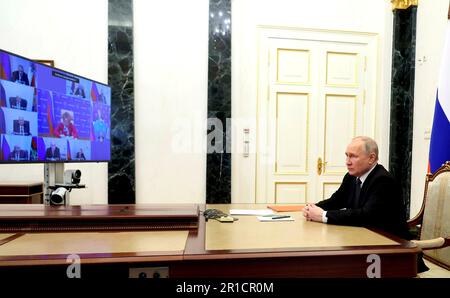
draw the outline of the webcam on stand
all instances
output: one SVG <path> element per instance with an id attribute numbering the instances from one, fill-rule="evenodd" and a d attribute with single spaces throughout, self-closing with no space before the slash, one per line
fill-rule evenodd
<path id="1" fill-rule="evenodd" d="M 72 189 L 77 188 L 85 188 L 85 185 L 80 185 L 81 179 L 81 171 L 77 169 L 78 170 L 65 170 L 63 179 L 64 183 L 62 184 L 54 184 L 56 185 L 49 188 L 54 189 L 51 194 L 50 199 L 50 205 L 54 206 L 65 205 L 70 205 L 70 193 Z"/>

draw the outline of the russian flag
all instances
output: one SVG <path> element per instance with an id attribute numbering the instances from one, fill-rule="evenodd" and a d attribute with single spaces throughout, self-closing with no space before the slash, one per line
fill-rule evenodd
<path id="1" fill-rule="evenodd" d="M 5 135 L 3 135 L 3 147 L 2 145 L 4 160 L 8 160 L 9 159 L 10 151 L 11 153 L 10 148 L 8 141 L 6 139 Z"/>
<path id="2" fill-rule="evenodd" d="M 438 86 L 436 97 L 436 103 L 433 122 L 430 145 L 428 172 L 433 173 L 447 161 L 450 161 L 450 82 L 450 22 L 449 20 L 447 27 L 445 43 L 444 47 Z"/>
<path id="3" fill-rule="evenodd" d="M 30 154 L 31 160 L 37 160 L 38 158 L 38 150 L 37 141 L 37 137 L 32 137 L 32 140 Z"/>
<path id="4" fill-rule="evenodd" d="M 49 93 L 48 97 L 49 99 L 47 103 L 47 119 L 49 127 L 49 134 L 52 135 L 53 135 L 54 131 L 53 118 L 52 98 L 49 96 L 51 96 Z"/>
<path id="5" fill-rule="evenodd" d="M 4 88 L 1 83 L 0 81 L 0 106 L 6 107 L 6 92 Z"/>
<path id="6" fill-rule="evenodd" d="M 35 87 L 39 87 L 37 86 L 36 77 L 36 65 L 33 63 L 31 63 L 29 68 L 28 75 L 30 82 L 30 86 Z"/>
<path id="7" fill-rule="evenodd" d="M 97 101 L 97 100 L 99 97 L 99 93 L 95 82 L 92 83 L 91 92 L 91 97 L 92 101 Z"/>
<path id="8" fill-rule="evenodd" d="M 67 160 L 71 160 L 71 154 L 70 143 L 71 142 L 67 141 Z"/>
<path id="9" fill-rule="evenodd" d="M 95 134 L 93 122 L 91 121 L 90 127 L 91 125 L 90 134 L 90 140 L 93 141 L 95 140 Z"/>
<path id="10" fill-rule="evenodd" d="M 11 73 L 10 59 L 9 54 L 5 53 L 0 53 L 0 79 L 7 80 L 9 80 Z"/>
<path id="11" fill-rule="evenodd" d="M 38 160 L 45 160 L 46 150 L 46 145 L 42 137 L 39 137 L 37 140 L 38 156 Z"/>

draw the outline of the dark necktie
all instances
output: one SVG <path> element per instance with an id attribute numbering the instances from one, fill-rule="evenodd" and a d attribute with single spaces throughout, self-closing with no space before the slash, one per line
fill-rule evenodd
<path id="1" fill-rule="evenodd" d="M 359 202 L 359 198 L 361 190 L 361 186 L 362 182 L 359 178 L 356 178 L 355 192 L 354 203 L 354 207 L 358 207 Z"/>

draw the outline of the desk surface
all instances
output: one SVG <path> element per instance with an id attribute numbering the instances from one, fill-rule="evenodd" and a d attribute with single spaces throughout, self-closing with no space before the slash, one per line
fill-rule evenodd
<path id="1" fill-rule="evenodd" d="M 43 185 L 43 182 L 29 181 L 11 182 L 7 182 L 4 181 L 0 182 L 0 187 L 8 186 L 38 186 Z"/>
<path id="2" fill-rule="evenodd" d="M 2 233 L 0 235 L 0 243 L 7 238 L 12 236 L 15 234 L 10 234 L 12 233 L 8 234 Z"/>
<path id="3" fill-rule="evenodd" d="M 237 222 L 224 224 L 214 220 L 209 220 L 206 226 L 206 233 L 205 250 L 228 250 L 286 248 L 310 248 L 333 249 L 337 247 L 371 246 L 380 245 L 389 245 L 400 246 L 400 243 L 365 228 L 344 226 L 329 225 L 305 220 L 301 212 L 283 212 L 282 215 L 291 215 L 295 221 L 265 222 L 260 222 L 256 216 L 233 216 L 239 219 Z M 236 205 L 209 205 L 208 208 L 215 208 L 228 213 L 230 209 L 236 208 Z M 264 206 L 252 205 L 240 205 L 240 209 L 257 209 L 264 208 Z"/>
<path id="4" fill-rule="evenodd" d="M 414 244 L 388 235 L 384 235 L 365 228 L 338 226 L 309 222 L 304 219 L 300 212 L 288 212 L 296 219 L 292 222 L 259 222 L 255 216 L 238 216 L 239 220 L 233 223 L 221 223 L 214 220 L 205 221 L 202 215 L 199 219 L 199 230 L 175 231 L 63 233 L 0 234 L 0 266 L 48 265 L 53 264 L 65 265 L 67 254 L 78 254 L 83 262 L 92 264 L 146 262 L 168 262 L 172 276 L 185 277 L 201 276 L 212 277 L 266 277 L 333 276 L 366 276 L 367 256 L 374 253 L 380 255 L 383 262 L 384 276 L 415 277 L 417 255 L 420 251 Z M 266 205 L 254 205 L 232 204 L 230 205 L 201 205 L 199 209 L 214 208 L 227 212 L 231 208 L 243 209 L 248 208 L 266 209 Z M 211 265 L 221 269 L 211 273 Z M 328 271 L 322 268 L 323 264 L 327 264 Z"/>
<path id="5" fill-rule="evenodd" d="M 140 232 L 84 233 L 54 233 L 26 234 L 0 246 L 0 256 L 37 255 L 59 255 L 63 254 L 67 255 L 75 253 L 78 254 L 106 254 L 129 253 L 142 253 L 169 252 L 176 255 L 182 254 L 188 235 L 188 231 L 152 231 L 150 232 Z"/>

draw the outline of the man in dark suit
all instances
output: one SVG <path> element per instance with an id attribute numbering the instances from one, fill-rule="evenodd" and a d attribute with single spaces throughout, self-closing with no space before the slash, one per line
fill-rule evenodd
<path id="1" fill-rule="evenodd" d="M 24 150 L 21 150 L 20 146 L 16 146 L 18 145 L 14 146 L 14 150 L 9 154 L 9 160 L 13 160 L 17 161 L 26 160 L 28 159 L 28 152 Z"/>
<path id="2" fill-rule="evenodd" d="M 82 87 L 81 83 L 77 83 L 75 86 L 73 93 L 73 95 L 79 96 L 83 98 L 85 98 L 85 92 L 83 86 Z"/>
<path id="3" fill-rule="evenodd" d="M 86 160 L 84 153 L 82 148 L 80 148 L 78 152 L 77 151 L 75 159 L 78 160 Z"/>
<path id="4" fill-rule="evenodd" d="M 56 147 L 55 143 L 52 142 L 50 147 L 48 148 L 47 148 L 45 157 L 47 161 L 48 160 L 60 160 L 60 151 L 58 147 Z"/>
<path id="5" fill-rule="evenodd" d="M 400 188 L 394 178 L 383 166 L 378 164 L 378 147 L 375 141 L 369 137 L 361 136 L 353 139 L 346 149 L 346 164 L 348 172 L 344 177 L 341 185 L 337 191 L 328 199 L 315 204 L 308 204 L 303 210 L 304 216 L 309 220 L 331 224 L 370 227 L 385 231 L 391 234 L 407 240 L 411 239 L 406 222 L 406 209 L 402 199 Z M 418 262 L 418 271 L 422 272 L 428 270 L 420 256 Z"/>
<path id="6" fill-rule="evenodd" d="M 315 205 L 307 205 L 304 209 L 304 214 L 307 219 L 331 224 L 375 227 L 403 238 L 409 238 L 406 222 L 406 210 L 401 195 L 400 189 L 394 178 L 383 166 L 378 164 L 378 148 L 376 143 L 373 139 L 366 137 L 355 137 L 346 149 L 346 164 L 348 172 L 344 177 L 341 185 L 337 191 L 328 199 L 320 202 Z"/>
<path id="7" fill-rule="evenodd" d="M 10 108 L 15 109 L 26 110 L 27 106 L 27 102 L 26 100 L 21 98 L 18 96 L 14 97 L 10 97 L 9 99 L 10 103 Z"/>
<path id="8" fill-rule="evenodd" d="M 104 95 L 102 90 L 100 90 L 98 101 L 101 103 L 106 103 L 106 99 L 105 95 Z"/>
<path id="9" fill-rule="evenodd" d="M 13 123 L 13 128 L 14 134 L 22 135 L 26 135 L 26 136 L 30 135 L 30 132 L 29 121 L 25 121 L 23 117 L 19 117 L 18 120 L 14 120 Z"/>
<path id="10" fill-rule="evenodd" d="M 25 73 L 22 65 L 19 65 L 17 71 L 13 71 L 11 78 L 11 81 L 26 85 L 29 85 L 29 80 L 27 74 Z"/>

